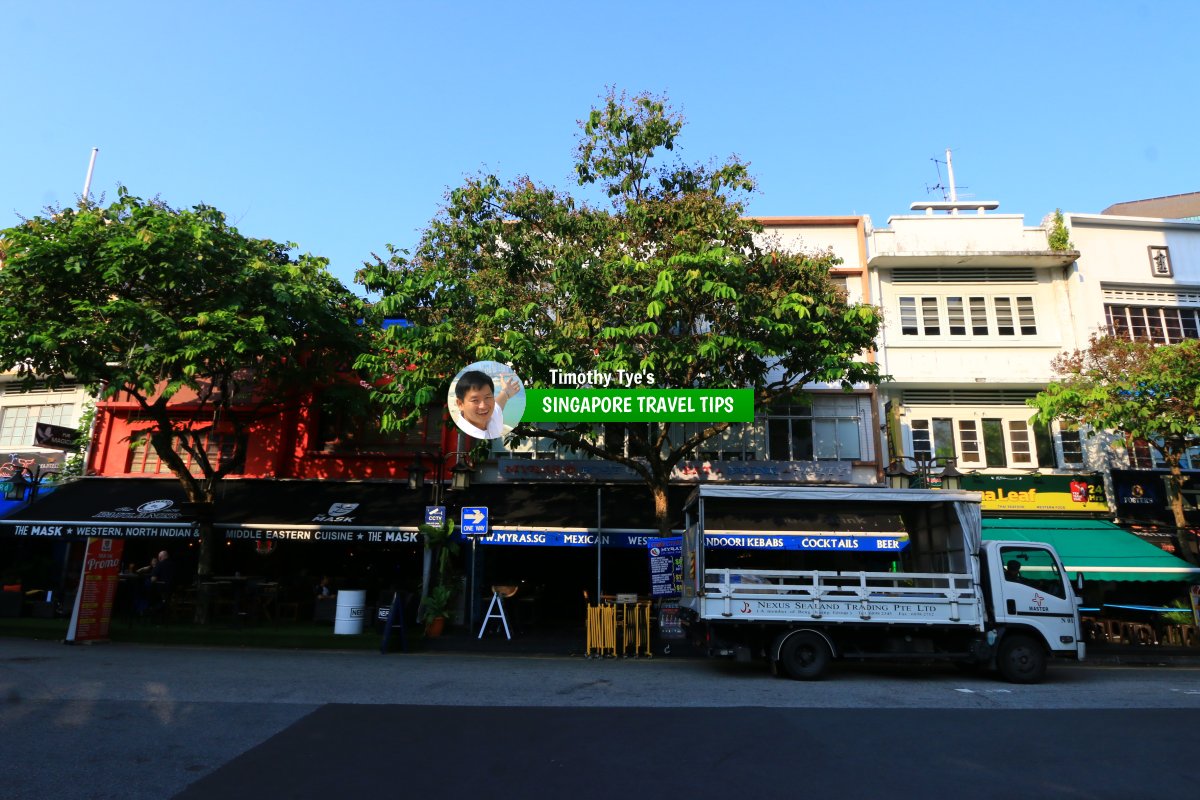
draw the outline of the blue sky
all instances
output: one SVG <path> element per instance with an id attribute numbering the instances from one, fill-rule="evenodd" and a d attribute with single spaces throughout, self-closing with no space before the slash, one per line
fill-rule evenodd
<path id="1" fill-rule="evenodd" d="M 34 2 L 2 0 L 4 119 L 0 127 L 0 227 L 79 196 L 92 146 L 100 149 L 91 191 L 113 198 L 117 184 L 181 207 L 203 202 L 220 207 L 248 235 L 295 241 L 301 249 L 330 258 L 334 272 L 348 283 L 360 263 L 388 243 L 411 247 L 449 189 L 479 169 L 569 188 L 577 124 L 608 86 L 665 93 L 689 121 L 680 141 L 682 156 L 696 162 L 738 154 L 760 182 L 748 211 L 762 215 L 869 214 L 877 227 L 930 195 L 945 148 L 952 148 L 959 195 L 999 200 L 1002 212 L 1023 213 L 1031 225 L 1056 208 L 1094 213 L 1115 202 L 1200 190 L 1200 110 L 1195 91 L 1200 4 L 1192 2 L 825 3 L 633 2 L 587 3 L 367 2 Z"/>

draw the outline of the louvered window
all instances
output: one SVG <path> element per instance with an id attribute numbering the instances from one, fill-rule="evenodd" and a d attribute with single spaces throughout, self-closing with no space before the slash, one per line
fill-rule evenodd
<path id="1" fill-rule="evenodd" d="M 1106 304 L 1105 311 L 1108 330 L 1111 335 L 1128 340 L 1149 341 L 1160 344 L 1175 343 L 1188 339 L 1200 338 L 1200 309 L 1185 307 L 1165 307 Z"/>
<path id="2" fill-rule="evenodd" d="M 955 295 L 949 296 L 927 295 L 923 296 L 902 296 L 898 298 L 902 336 L 940 337 L 944 335 L 966 338 L 969 324 L 970 335 L 974 337 L 993 335 L 1009 337 L 1038 335 L 1034 299 L 1030 296 L 972 296 L 965 298 Z"/>

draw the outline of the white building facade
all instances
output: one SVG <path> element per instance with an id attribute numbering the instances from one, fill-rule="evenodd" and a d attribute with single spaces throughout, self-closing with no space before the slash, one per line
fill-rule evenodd
<path id="1" fill-rule="evenodd" d="M 0 376 L 0 481 L 24 468 L 35 474 L 59 471 L 72 451 L 54 446 L 40 446 L 34 443 L 38 422 L 74 430 L 78 428 L 82 417 L 92 400 L 81 384 L 66 383 L 52 388 L 40 381 L 27 388 L 13 373 Z"/>
<path id="2" fill-rule="evenodd" d="M 954 204 L 929 204 L 924 213 L 889 218 L 888 227 L 868 233 L 870 281 L 885 320 L 880 359 L 883 371 L 893 378 L 879 389 L 885 406 L 887 447 L 894 456 L 917 460 L 954 459 L 960 471 L 986 475 L 1073 470 L 1083 466 L 1078 437 L 1063 439 L 1062 431 L 1033 425 L 1028 400 L 1050 381 L 1052 358 L 1078 344 L 1067 284 L 1077 253 L 1050 249 L 1045 226 L 1027 227 L 1021 215 L 991 213 L 962 204 L 942 214 L 934 211 Z"/>
<path id="3" fill-rule="evenodd" d="M 1064 215 L 1071 240 L 1080 255 L 1068 281 L 1076 338 L 1083 347 L 1094 333 L 1168 344 L 1200 337 L 1200 221 L 1073 213 Z M 1118 521 L 1134 527 L 1165 547 L 1172 538 L 1194 560 L 1200 552 L 1200 447 L 1189 452 L 1181 464 L 1191 479 L 1184 487 L 1185 514 L 1196 521 L 1195 529 L 1174 531 L 1161 478 L 1167 472 L 1156 451 L 1142 442 L 1129 447 L 1112 437 L 1096 436 L 1090 448 L 1109 474 L 1109 490 Z"/>

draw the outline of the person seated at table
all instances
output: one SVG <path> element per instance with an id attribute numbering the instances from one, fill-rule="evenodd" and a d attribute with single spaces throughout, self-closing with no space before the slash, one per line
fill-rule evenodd
<path id="1" fill-rule="evenodd" d="M 324 575 L 314 589 L 317 600 L 330 600 L 335 598 L 336 592 L 332 587 L 330 579 L 327 575 Z"/>
<path id="2" fill-rule="evenodd" d="M 160 610 L 165 608 L 169 602 L 171 593 L 174 587 L 175 569 L 174 562 L 170 560 L 168 551 L 164 550 L 157 555 L 157 561 L 151 574 L 150 585 L 153 603 L 152 610 Z"/>

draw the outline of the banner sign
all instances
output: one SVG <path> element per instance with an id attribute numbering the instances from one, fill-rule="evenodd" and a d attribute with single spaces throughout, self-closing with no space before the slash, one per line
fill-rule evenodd
<path id="1" fill-rule="evenodd" d="M 669 537 L 667 538 L 652 538 L 648 540 L 649 559 L 651 583 L 651 596 L 656 597 L 677 597 L 681 595 L 682 577 L 682 537 Z"/>
<path id="2" fill-rule="evenodd" d="M 717 549 L 738 549 L 804 551 L 876 552 L 900 552 L 910 544 L 908 534 L 903 532 L 888 534 L 866 534 L 832 531 L 828 532 L 775 532 L 746 534 L 742 533 L 714 533 L 705 535 L 705 547 Z"/>
<path id="3" fill-rule="evenodd" d="M 742 549 L 798 551 L 899 552 L 909 545 L 908 533 L 869 534 L 836 532 L 798 532 L 731 533 L 706 534 L 706 547 L 722 549 Z M 582 529 L 546 530 L 499 527 L 493 529 L 489 535 L 477 538 L 480 544 L 534 546 L 597 547 L 596 532 Z M 662 541 L 651 531 L 605 531 L 600 537 L 600 546 L 618 548 L 648 548 L 652 541 Z"/>
<path id="4" fill-rule="evenodd" d="M 849 483 L 852 477 L 852 463 L 848 461 L 685 461 L 675 467 L 671 474 L 671 481 L 694 483 L 713 482 L 742 482 L 817 483 L 822 482 Z M 643 480 L 634 471 L 621 464 L 597 460 L 552 460 L 540 461 L 502 458 L 496 470 L 499 481 L 576 483 L 639 482 Z"/>
<path id="5" fill-rule="evenodd" d="M 113 523 L 105 525 L 62 523 L 31 523 L 9 524 L 3 526 L 15 537 L 100 537 L 124 539 L 129 538 L 147 538 L 194 539 L 199 537 L 197 531 L 192 525 L 142 525 L 130 523 Z"/>
<path id="6" fill-rule="evenodd" d="M 66 640 L 70 642 L 107 640 L 113 607 L 119 579 L 123 542 L 117 538 L 88 538 L 79 587 L 76 596 Z"/>
<path id="7" fill-rule="evenodd" d="M 423 539 L 416 528 L 404 529 L 371 529 L 367 528 L 341 529 L 322 527 L 271 527 L 217 526 L 224 529 L 225 538 L 230 541 L 254 541 L 338 542 L 368 544 L 410 544 L 421 543 Z"/>
<path id="8" fill-rule="evenodd" d="M 961 480 L 962 490 L 982 492 L 983 496 L 981 508 L 984 512 L 999 511 L 1091 513 L 1110 513 L 1102 476 L 1098 474 L 1074 475 L 1024 475 L 1002 476 L 964 475 Z"/>
<path id="9" fill-rule="evenodd" d="M 494 526 L 488 535 L 471 537 L 484 545 L 508 545 L 574 547 L 590 547 L 595 548 L 598 544 L 604 547 L 627 548 L 645 548 L 655 531 L 606 531 L 598 537 L 594 530 L 580 529 L 535 529 L 499 526 Z"/>

